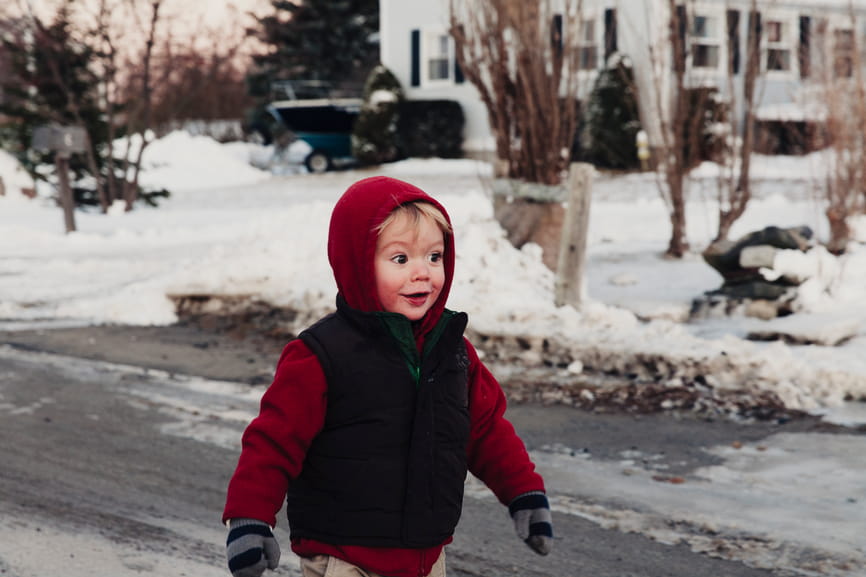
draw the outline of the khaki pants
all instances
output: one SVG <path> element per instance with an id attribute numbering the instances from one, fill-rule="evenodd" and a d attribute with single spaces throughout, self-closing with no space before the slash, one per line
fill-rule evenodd
<path id="1" fill-rule="evenodd" d="M 318 555 L 310 558 L 300 557 L 300 564 L 303 577 L 381 577 L 380 575 L 364 570 L 338 558 L 326 555 Z M 445 554 L 443 550 L 427 577 L 446 577 L 445 566 Z"/>

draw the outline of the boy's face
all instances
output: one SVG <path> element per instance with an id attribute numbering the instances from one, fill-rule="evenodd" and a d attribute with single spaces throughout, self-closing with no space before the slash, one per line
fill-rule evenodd
<path id="1" fill-rule="evenodd" d="M 379 300 L 386 311 L 402 314 L 412 321 L 420 320 L 437 300 L 445 280 L 443 257 L 444 249 L 444 238 L 442 230 L 428 216 L 422 216 L 417 227 L 413 225 L 412 219 L 403 212 L 379 234 L 375 256 L 375 277 Z"/>

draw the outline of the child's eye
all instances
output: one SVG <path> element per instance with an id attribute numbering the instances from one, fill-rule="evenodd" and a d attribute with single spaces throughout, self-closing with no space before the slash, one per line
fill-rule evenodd
<path id="1" fill-rule="evenodd" d="M 438 252 L 434 252 L 429 255 L 429 259 L 431 263 L 437 263 L 441 261 L 442 259 L 442 253 Z"/>
<path id="2" fill-rule="evenodd" d="M 406 264 L 408 261 L 408 257 L 404 254 L 399 254 L 392 257 L 391 261 L 397 264 Z"/>

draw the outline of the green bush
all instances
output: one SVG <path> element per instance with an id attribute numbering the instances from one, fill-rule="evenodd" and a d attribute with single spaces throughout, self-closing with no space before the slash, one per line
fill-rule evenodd
<path id="1" fill-rule="evenodd" d="M 404 94 L 398 79 L 384 65 L 379 65 L 372 70 L 365 83 L 363 107 L 353 127 L 352 140 L 352 154 L 361 165 L 371 165 L 396 160 L 399 156 L 400 147 L 398 138 L 397 123 L 400 103 L 404 100 Z"/>
<path id="2" fill-rule="evenodd" d="M 403 155 L 407 157 L 426 157 L 459 158 L 463 155 L 462 147 L 465 118 L 462 108 L 458 102 L 450 100 L 406 100 L 399 105 L 398 133 Z"/>
<path id="3" fill-rule="evenodd" d="M 638 110 L 638 98 L 632 68 L 626 59 L 614 55 L 609 61 L 608 66 L 599 73 L 587 102 L 584 120 L 584 148 L 582 152 L 586 160 L 600 167 L 615 169 L 634 169 L 640 165 L 637 155 L 636 136 L 641 127 Z"/>

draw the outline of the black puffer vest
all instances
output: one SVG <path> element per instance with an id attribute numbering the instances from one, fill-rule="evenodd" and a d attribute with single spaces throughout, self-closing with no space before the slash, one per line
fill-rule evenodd
<path id="1" fill-rule="evenodd" d="M 467 315 L 446 310 L 437 326 L 426 338 L 423 356 L 418 354 L 409 321 L 404 316 L 390 313 L 361 313 L 338 299 L 338 310 L 303 332 L 300 337 L 319 359 L 328 383 L 327 411 L 324 426 L 309 448 L 300 476 L 291 482 L 287 497 L 287 512 L 292 536 L 310 538 L 329 543 L 381 547 L 421 548 L 439 545 L 452 535 L 461 513 L 464 483 L 467 471 L 466 452 L 470 428 L 467 388 L 469 363 L 463 336 Z"/>

